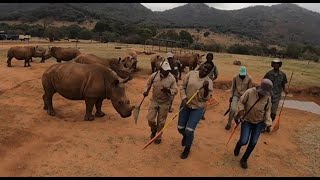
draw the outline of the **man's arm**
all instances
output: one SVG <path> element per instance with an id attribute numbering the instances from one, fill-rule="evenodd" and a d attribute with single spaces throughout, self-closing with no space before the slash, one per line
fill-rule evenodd
<path id="1" fill-rule="evenodd" d="M 287 83 L 288 83 L 286 74 L 284 72 L 283 74 L 283 78 L 282 87 L 283 91 L 287 94 L 288 92 Z"/>
<path id="2" fill-rule="evenodd" d="M 218 70 L 216 66 L 214 66 L 214 76 L 212 80 L 214 81 L 214 80 L 218 78 Z"/>
<path id="3" fill-rule="evenodd" d="M 190 74 L 192 71 L 191 71 L 187 73 L 185 77 L 186 78 L 183 78 L 180 90 L 180 94 L 181 100 L 183 100 L 187 98 L 186 92 L 187 84 L 188 83 Z"/>
<path id="4" fill-rule="evenodd" d="M 236 89 L 235 84 L 236 86 L 236 81 L 235 83 L 236 79 L 236 77 L 234 77 L 232 81 L 231 92 L 231 98 L 232 98 Z"/>
<path id="5" fill-rule="evenodd" d="M 249 90 L 247 90 L 240 98 L 238 105 L 238 112 L 246 110 L 245 109 L 245 107 L 249 97 Z"/>
<path id="6" fill-rule="evenodd" d="M 253 78 L 249 77 L 248 88 L 249 89 L 253 87 L 252 79 Z"/>
<path id="7" fill-rule="evenodd" d="M 144 90 L 145 93 L 149 93 L 149 90 L 152 88 L 150 86 L 155 75 L 155 73 L 151 75 L 148 79 L 147 84 Z"/>
<path id="8" fill-rule="evenodd" d="M 268 106 L 267 104 L 264 120 L 265 118 L 265 123 L 267 126 L 271 126 L 272 124 L 271 113 L 271 109 L 272 103 L 271 102 L 271 98 L 268 98 Z"/>
<path id="9" fill-rule="evenodd" d="M 172 82 L 173 80 L 173 82 L 170 87 L 171 96 L 175 96 L 178 92 L 178 88 L 175 78 L 173 78 Z"/>

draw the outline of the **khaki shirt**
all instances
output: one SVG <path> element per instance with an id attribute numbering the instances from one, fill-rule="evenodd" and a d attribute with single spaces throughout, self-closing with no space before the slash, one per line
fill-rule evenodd
<path id="1" fill-rule="evenodd" d="M 253 87 L 252 80 L 251 76 L 248 73 L 243 80 L 239 77 L 239 74 L 238 74 L 236 75 L 235 75 L 232 82 L 231 97 L 234 96 L 240 97 L 244 94 L 246 90 Z"/>
<path id="2" fill-rule="evenodd" d="M 153 100 L 159 103 L 166 102 L 168 102 L 177 94 L 178 90 L 175 77 L 170 73 L 169 74 L 167 77 L 161 79 L 160 76 L 160 71 L 155 78 L 156 72 L 154 72 L 149 78 L 147 82 L 147 85 L 144 92 L 147 92 L 148 88 L 151 84 L 153 79 L 155 77 L 152 85 L 153 89 L 152 92 L 152 96 L 151 100 Z M 164 87 L 170 89 L 171 93 L 169 94 L 164 93 L 164 92 L 160 90 L 164 88 Z"/>
<path id="3" fill-rule="evenodd" d="M 271 107 L 272 103 L 271 102 L 271 98 L 266 96 L 261 98 L 251 110 L 244 118 L 244 120 L 252 123 L 256 124 L 263 121 L 268 125 L 266 126 L 272 125 L 272 120 L 270 116 L 271 112 Z M 238 108 L 238 112 L 245 109 L 245 113 L 252 107 L 259 97 L 258 98 L 258 93 L 255 86 L 252 88 L 248 89 L 241 97 L 239 101 Z"/>
<path id="4" fill-rule="evenodd" d="M 209 82 L 208 88 L 209 92 L 207 97 L 203 97 L 204 93 L 204 89 L 201 89 L 199 92 L 193 99 L 189 104 L 188 107 L 192 108 L 193 109 L 199 109 L 205 107 L 205 103 L 210 99 L 213 93 L 213 84 L 211 79 L 207 76 L 203 78 L 199 78 L 199 71 L 192 71 L 188 72 L 183 80 L 180 91 L 180 95 L 182 100 L 186 98 L 190 99 L 193 94 L 199 89 L 201 88 L 205 80 Z"/>

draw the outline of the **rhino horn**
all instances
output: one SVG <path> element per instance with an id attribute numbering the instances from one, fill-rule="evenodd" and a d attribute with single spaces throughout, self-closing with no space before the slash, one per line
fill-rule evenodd
<path id="1" fill-rule="evenodd" d="M 121 80 L 122 83 L 126 83 L 134 78 L 131 76 L 130 76 L 126 78 Z"/>

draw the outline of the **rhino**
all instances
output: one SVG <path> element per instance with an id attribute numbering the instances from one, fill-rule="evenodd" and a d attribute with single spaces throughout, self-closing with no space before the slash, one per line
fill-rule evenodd
<path id="1" fill-rule="evenodd" d="M 54 117 L 56 113 L 54 110 L 52 100 L 53 95 L 57 92 L 66 99 L 73 100 L 84 100 L 86 105 L 86 112 L 84 118 L 85 121 L 90 121 L 94 120 L 94 116 L 92 114 L 94 105 L 96 109 L 95 117 L 102 117 L 106 114 L 101 110 L 102 104 L 104 99 L 110 99 L 115 110 L 120 114 L 123 119 L 131 116 L 131 112 L 135 107 L 130 105 L 130 102 L 126 96 L 124 83 L 128 82 L 131 78 L 122 79 L 116 75 L 114 71 L 99 64 L 62 63 L 58 63 L 50 66 L 42 75 L 42 84 L 44 91 L 43 97 L 44 105 L 43 109 L 47 110 L 47 114 Z"/>
<path id="2" fill-rule="evenodd" d="M 75 48 L 70 48 L 54 47 L 49 47 L 49 52 L 50 56 L 54 57 L 57 61 L 57 62 L 61 63 L 61 61 L 69 61 L 75 58 L 82 53 L 77 49 Z"/>
<path id="3" fill-rule="evenodd" d="M 186 54 L 175 54 L 173 58 L 175 60 L 179 60 L 181 64 L 181 70 L 182 72 L 187 65 L 189 68 L 189 70 L 194 70 L 199 64 L 200 66 L 200 62 L 201 58 L 206 54 L 201 55 L 198 53 L 190 54 L 184 53 Z"/>
<path id="4" fill-rule="evenodd" d="M 118 58 L 102 58 L 97 56 L 93 54 L 81 54 L 75 58 L 74 62 L 84 64 L 90 64 L 97 63 L 101 64 L 106 67 L 111 69 L 111 70 L 115 71 L 118 76 L 122 78 L 127 78 L 131 76 L 132 72 L 132 70 L 129 70 L 124 67 L 122 63 L 120 63 L 121 59 L 122 58 L 116 59 Z"/>
<path id="5" fill-rule="evenodd" d="M 18 60 L 25 60 L 24 63 L 24 67 L 31 66 L 30 63 L 30 59 L 31 61 L 32 57 L 43 57 L 44 53 L 41 50 L 39 46 L 16 46 L 9 48 L 9 49 L 7 53 L 7 65 L 8 67 L 12 67 L 11 62 L 12 58 L 14 58 Z"/>
<path id="6" fill-rule="evenodd" d="M 137 61 L 137 55 L 136 53 L 134 54 L 128 54 L 123 57 L 120 62 L 122 63 L 124 67 L 131 70 L 136 70 L 137 68 L 138 59 Z"/>
<path id="7" fill-rule="evenodd" d="M 45 57 L 46 52 L 46 49 L 42 47 L 38 47 L 38 52 L 39 50 L 40 54 L 34 54 L 36 55 L 31 57 L 40 57 L 42 58 L 40 62 L 40 63 L 44 63 L 46 56 Z M 30 62 L 33 62 L 32 58 L 30 60 Z"/>
<path id="8" fill-rule="evenodd" d="M 165 59 L 164 57 L 158 54 L 157 54 L 153 56 L 152 56 L 150 60 L 151 65 L 151 69 L 152 73 L 153 73 L 160 69 L 161 62 L 162 63 Z"/>

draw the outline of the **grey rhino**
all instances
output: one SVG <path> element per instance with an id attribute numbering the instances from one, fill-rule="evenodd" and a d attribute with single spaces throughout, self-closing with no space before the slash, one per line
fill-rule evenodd
<path id="1" fill-rule="evenodd" d="M 150 60 L 152 73 L 153 73 L 160 69 L 161 62 L 162 63 L 165 59 L 164 57 L 158 54 L 153 56 L 152 57 Z"/>
<path id="2" fill-rule="evenodd" d="M 31 61 L 32 57 L 41 57 L 45 54 L 40 50 L 39 51 L 39 46 L 16 46 L 9 48 L 9 49 L 7 53 L 7 65 L 8 67 L 12 67 L 11 62 L 12 59 L 14 58 L 18 60 L 25 60 L 24 63 L 24 67 L 31 66 L 30 63 L 30 59 Z"/>
<path id="3" fill-rule="evenodd" d="M 42 77 L 42 83 L 44 91 L 43 99 L 44 103 L 44 108 L 50 116 L 55 116 L 56 113 L 53 108 L 52 101 L 53 95 L 57 92 L 66 99 L 73 100 L 84 100 L 86 104 L 86 112 L 83 120 L 91 121 L 94 120 L 94 116 L 92 115 L 93 107 L 96 107 L 95 117 L 102 117 L 106 114 L 101 109 L 102 103 L 104 99 L 111 99 L 112 104 L 116 111 L 120 114 L 123 119 L 131 116 L 131 112 L 135 106 L 130 106 L 130 102 L 126 96 L 124 83 L 128 82 L 131 78 L 123 79 L 119 78 L 114 71 L 99 64 L 61 63 L 50 66 L 43 74 Z"/>
<path id="4" fill-rule="evenodd" d="M 67 48 L 57 47 L 53 46 L 55 47 L 49 47 L 49 52 L 50 56 L 54 57 L 59 63 L 62 61 L 69 61 L 75 58 L 82 53 L 77 49 L 75 48 Z M 46 57 L 46 59 L 50 58 L 51 57 Z"/>
<path id="5" fill-rule="evenodd" d="M 200 62 L 201 58 L 206 54 L 201 55 L 198 53 L 191 54 L 185 53 L 183 54 L 175 54 L 173 59 L 175 60 L 179 60 L 181 64 L 181 71 L 183 71 L 186 66 L 188 66 L 190 70 L 194 70 L 197 66 L 198 65 L 200 65 Z"/>
<path id="6" fill-rule="evenodd" d="M 116 72 L 116 74 L 122 78 L 127 78 L 131 76 L 132 72 L 132 70 L 129 70 L 123 66 L 124 65 L 120 62 L 121 60 L 122 59 L 112 58 L 102 58 L 97 56 L 93 54 L 81 54 L 75 58 L 74 62 L 84 64 L 90 64 L 97 63 L 101 64 L 106 67 L 111 69 Z"/>

